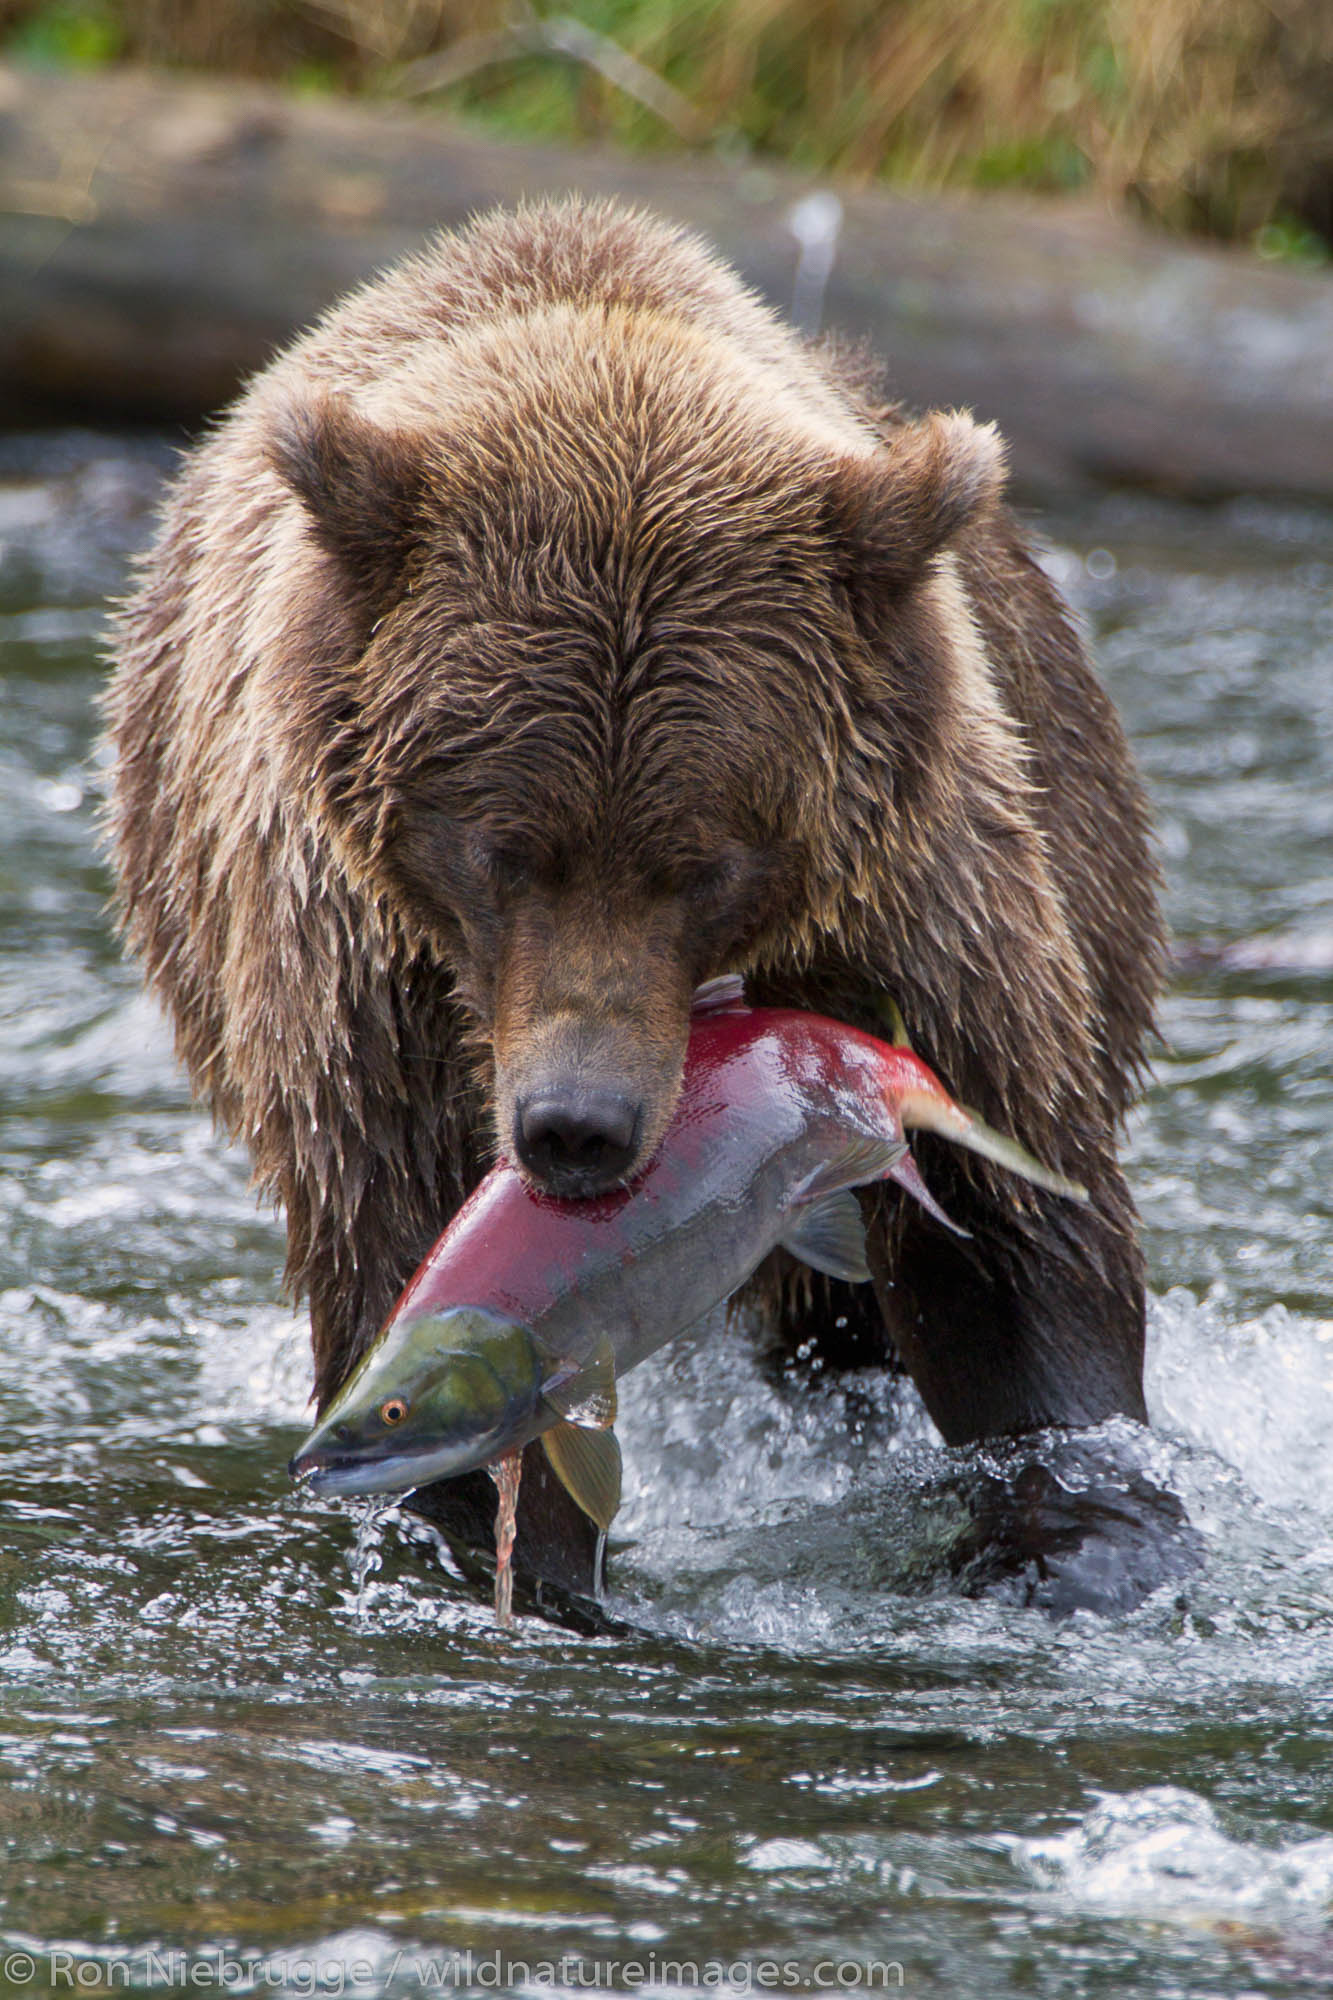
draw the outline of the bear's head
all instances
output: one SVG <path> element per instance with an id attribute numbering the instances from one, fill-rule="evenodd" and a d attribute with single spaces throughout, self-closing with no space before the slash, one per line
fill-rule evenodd
<path id="1" fill-rule="evenodd" d="M 640 315 L 556 307 L 450 361 L 448 377 L 397 379 L 350 396 L 312 395 L 273 412 L 268 461 L 301 507 L 310 551 L 300 688 L 291 690 L 292 741 L 342 865 L 387 917 L 405 952 L 444 960 L 491 1056 L 497 1145 L 551 1192 L 586 1195 L 626 1181 L 653 1153 L 675 1108 L 695 983 L 724 970 L 754 970 L 854 927 L 880 819 L 912 814 L 914 784 L 939 781 L 933 743 L 949 726 L 953 598 L 941 586 L 940 552 L 999 489 L 999 442 L 964 416 L 938 416 L 876 436 L 848 410 L 842 426 L 794 410 L 784 383 L 739 379 L 686 330 Z"/>

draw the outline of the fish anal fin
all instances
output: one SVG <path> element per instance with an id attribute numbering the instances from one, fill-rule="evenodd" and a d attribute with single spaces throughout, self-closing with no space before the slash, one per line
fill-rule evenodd
<path id="1" fill-rule="evenodd" d="M 620 1505 L 622 1473 L 621 1454 L 613 1430 L 590 1430 L 568 1422 L 558 1422 L 541 1434 L 541 1442 L 554 1472 L 581 1510 L 589 1516 L 603 1533 L 608 1532 Z"/>
<path id="2" fill-rule="evenodd" d="M 851 1283 L 867 1282 L 871 1275 L 866 1261 L 864 1228 L 858 1202 L 850 1189 L 843 1189 L 801 1205 L 793 1213 L 780 1241 L 792 1254 L 819 1271 Z"/>
<path id="3" fill-rule="evenodd" d="M 907 1149 L 905 1140 L 888 1140 L 867 1135 L 857 1135 L 835 1156 L 825 1162 L 808 1175 L 795 1194 L 798 1203 L 818 1202 L 826 1196 L 851 1187 L 867 1184 L 888 1176 Z"/>
<path id="4" fill-rule="evenodd" d="M 932 1218 L 952 1233 L 965 1238 L 971 1233 L 952 1220 L 931 1194 L 910 1151 L 904 1151 L 903 1155 L 891 1170 L 889 1177 L 911 1194 Z"/>
<path id="5" fill-rule="evenodd" d="M 602 1335 L 587 1358 L 572 1372 L 561 1365 L 543 1387 L 543 1399 L 567 1423 L 591 1430 L 607 1430 L 614 1424 L 617 1412 L 616 1372 L 614 1354 L 609 1338 Z"/>

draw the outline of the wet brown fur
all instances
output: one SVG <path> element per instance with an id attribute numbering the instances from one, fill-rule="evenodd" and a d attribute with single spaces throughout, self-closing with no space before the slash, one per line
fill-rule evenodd
<path id="1" fill-rule="evenodd" d="M 185 466 L 122 622 L 108 716 L 118 759 L 111 827 L 127 937 L 172 1012 L 190 1077 L 288 1211 L 290 1284 L 309 1293 L 321 1403 L 374 1334 L 406 1277 L 509 1132 L 516 1095 L 551 1068 L 625 1080 L 644 1099 L 643 1158 L 671 1116 L 693 982 L 726 968 L 746 971 L 755 998 L 792 1000 L 873 1027 L 893 994 L 918 1048 L 961 1099 L 1093 1190 L 1083 1211 L 923 1141 L 926 1176 L 974 1233 L 962 1248 L 889 1190 L 868 1199 L 880 1319 L 859 1296 L 774 1265 L 756 1289 L 787 1346 L 849 1318 L 862 1360 L 900 1354 L 951 1439 L 1141 1410 L 1143 1274 L 1115 1140 L 1150 1028 L 1162 950 L 1144 803 L 1121 733 L 1063 605 L 1001 505 L 996 438 L 959 414 L 909 421 L 872 400 L 861 367 L 804 346 L 689 237 L 617 207 L 564 204 L 483 218 L 348 299 L 261 375 Z"/>

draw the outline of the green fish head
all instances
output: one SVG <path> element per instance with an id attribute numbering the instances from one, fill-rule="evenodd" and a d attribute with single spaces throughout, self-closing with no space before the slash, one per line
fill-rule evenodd
<path id="1" fill-rule="evenodd" d="M 320 1494 L 336 1496 L 404 1492 L 435 1479 L 452 1477 L 482 1466 L 524 1440 L 542 1395 L 542 1370 L 532 1336 L 525 1327 L 482 1308 L 463 1306 L 394 1326 L 370 1350 L 291 1461 L 289 1472 Z"/>

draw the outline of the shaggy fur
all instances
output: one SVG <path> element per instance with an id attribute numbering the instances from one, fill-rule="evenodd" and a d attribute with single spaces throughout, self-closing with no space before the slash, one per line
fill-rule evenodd
<path id="1" fill-rule="evenodd" d="M 533 1091 L 558 1078 L 612 1085 L 639 1108 L 636 1158 L 649 1157 L 676 1101 L 691 986 L 724 968 L 747 972 L 755 999 L 794 1001 L 873 1028 L 893 995 L 919 1051 L 963 1100 L 1092 1190 L 1084 1210 L 923 1141 L 925 1174 L 973 1236 L 960 1245 L 889 1187 L 868 1195 L 876 1301 L 775 1262 L 756 1287 L 784 1348 L 822 1335 L 833 1359 L 903 1360 L 949 1440 L 1142 1412 L 1142 1261 L 1114 1144 L 1151 1022 L 1162 951 L 1145 809 L 1121 733 L 1063 606 L 1000 504 L 1001 446 L 959 413 L 908 421 L 867 394 L 857 370 L 797 340 L 692 238 L 618 207 L 565 204 L 485 217 L 353 295 L 264 372 L 185 466 L 122 622 L 109 714 L 118 760 L 112 827 L 126 935 L 172 1013 L 190 1078 L 288 1211 L 290 1283 L 310 1296 L 319 1399 L 327 1401 Z"/>

